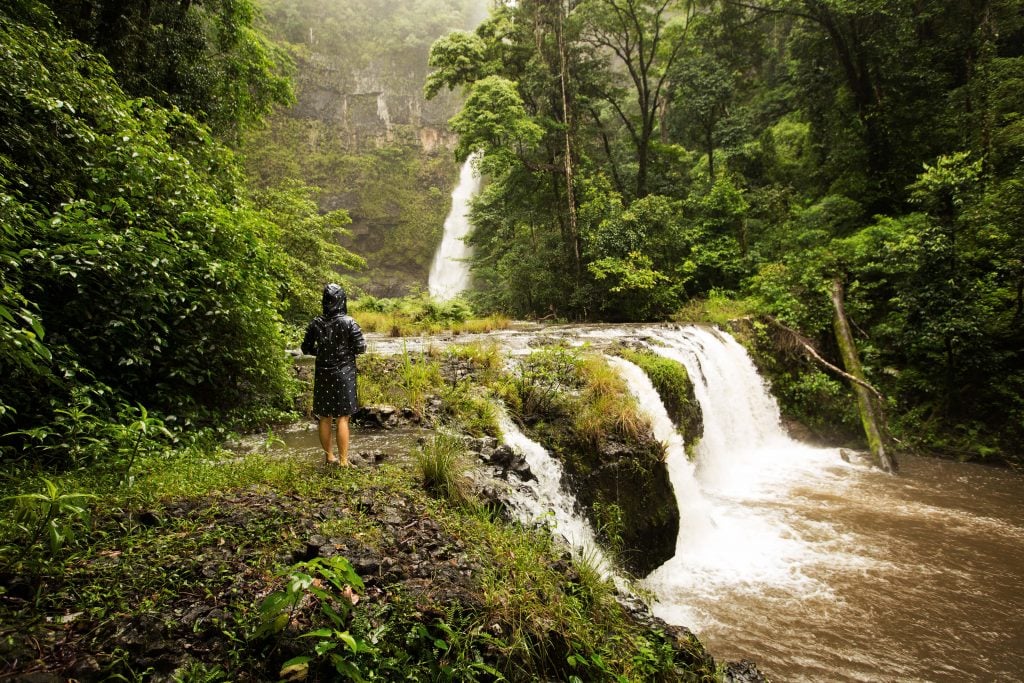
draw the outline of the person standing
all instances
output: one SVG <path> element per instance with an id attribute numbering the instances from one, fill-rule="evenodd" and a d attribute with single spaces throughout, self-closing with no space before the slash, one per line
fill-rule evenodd
<path id="1" fill-rule="evenodd" d="M 348 465 L 349 431 L 349 418 L 357 409 L 356 356 L 366 351 L 366 345 L 361 328 L 347 313 L 347 299 L 345 290 L 332 282 L 324 287 L 322 299 L 322 315 L 315 317 L 307 327 L 301 349 L 304 354 L 315 356 L 313 412 L 318 418 L 319 439 L 328 464 Z M 332 449 L 332 420 L 336 420 L 336 431 L 340 458 L 335 458 Z"/>

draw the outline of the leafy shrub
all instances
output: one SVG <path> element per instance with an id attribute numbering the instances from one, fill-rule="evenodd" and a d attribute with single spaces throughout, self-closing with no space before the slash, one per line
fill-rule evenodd
<path id="1" fill-rule="evenodd" d="M 535 352 L 519 361 L 498 388 L 499 393 L 512 411 L 525 423 L 532 423 L 544 418 L 563 413 L 564 407 L 563 392 L 579 388 L 581 381 L 579 370 L 582 361 L 578 351 L 562 346 L 552 346 Z"/>
<path id="2" fill-rule="evenodd" d="M 45 488 L 42 493 L 27 493 L 5 498 L 15 504 L 15 519 L 18 530 L 22 533 L 20 552 L 27 553 L 33 550 L 38 542 L 45 538 L 51 556 L 56 556 L 64 545 L 75 540 L 77 532 L 88 523 L 90 515 L 88 509 L 82 505 L 85 501 L 96 496 L 86 493 L 63 493 L 56 484 L 46 478 L 41 478 Z"/>
<path id="3" fill-rule="evenodd" d="M 8 130 L 0 154 L 0 205 L 4 221 L 0 250 L 18 255 L 0 266 L 0 345 L 20 350 L 0 355 L 0 372 L 5 378 L 2 418 L 18 432 L 49 421 L 54 410 L 72 405 L 74 391 L 92 385 L 110 387 L 116 400 L 93 406 L 98 418 L 121 402 L 144 404 L 165 413 L 198 416 L 210 410 L 284 401 L 290 391 L 276 308 L 279 258 L 267 242 L 273 228 L 241 198 L 245 193 L 232 154 L 190 116 L 124 95 L 105 61 L 82 44 L 10 19 L 0 13 L 0 116 Z"/>
<path id="4" fill-rule="evenodd" d="M 321 291 L 324 284 L 338 280 L 338 270 L 354 270 L 365 266 L 365 260 L 337 244 L 339 238 L 350 233 L 344 228 L 352 221 L 344 210 L 338 210 L 321 214 L 314 199 L 315 189 L 300 182 L 292 180 L 255 194 L 254 202 L 263 217 L 272 227 L 267 238 L 279 249 L 279 309 L 287 322 L 304 325 L 309 319 L 321 313 Z"/>

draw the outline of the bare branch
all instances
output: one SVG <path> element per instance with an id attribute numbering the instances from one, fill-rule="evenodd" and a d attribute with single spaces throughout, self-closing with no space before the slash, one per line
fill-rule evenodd
<path id="1" fill-rule="evenodd" d="M 817 362 L 851 382 L 859 385 L 872 392 L 884 405 L 886 401 L 885 397 L 877 389 L 867 382 L 857 378 L 834 365 L 826 360 L 818 353 L 809 340 L 798 332 L 786 326 L 773 317 L 768 316 L 768 320 L 774 325 L 785 332 Z"/>

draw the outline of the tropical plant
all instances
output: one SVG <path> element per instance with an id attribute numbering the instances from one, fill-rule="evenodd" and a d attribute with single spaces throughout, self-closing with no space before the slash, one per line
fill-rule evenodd
<path id="1" fill-rule="evenodd" d="M 56 483 L 42 477 L 43 491 L 21 494 L 4 499 L 13 502 L 15 509 L 15 521 L 22 534 L 21 553 L 30 553 L 44 537 L 51 557 L 55 557 L 66 544 L 73 543 L 77 538 L 76 534 L 88 523 L 90 516 L 89 510 L 84 506 L 85 501 L 97 497 L 93 494 L 77 492 L 71 493 L 62 492 Z"/>
<path id="2" fill-rule="evenodd" d="M 352 610 L 359 600 L 359 592 L 364 590 L 363 582 L 347 559 L 340 555 L 329 558 L 319 558 L 295 564 L 287 570 L 285 588 L 269 594 L 259 606 L 260 622 L 254 633 L 256 639 L 280 633 L 289 625 L 303 599 L 308 597 L 316 601 L 320 616 L 326 620 L 328 626 L 310 629 L 299 636 L 313 640 L 312 654 L 296 656 L 283 663 L 280 674 L 285 679 L 304 679 L 312 663 L 324 662 L 332 666 L 337 674 L 356 680 L 362 680 L 359 668 L 354 662 L 355 655 L 372 652 L 373 648 L 364 641 L 353 636 L 348 627 Z"/>

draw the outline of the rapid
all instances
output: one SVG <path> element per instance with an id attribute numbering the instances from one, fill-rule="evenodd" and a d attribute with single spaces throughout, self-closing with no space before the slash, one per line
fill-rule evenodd
<path id="1" fill-rule="evenodd" d="M 782 429 L 778 409 L 743 348 L 732 338 L 716 331 L 692 327 L 654 332 L 650 349 L 686 364 L 703 411 L 704 431 L 692 465 L 681 466 L 686 453 L 670 448 L 668 466 L 683 515 L 675 556 L 643 581 L 656 596 L 655 613 L 667 621 L 692 627 L 716 658 L 755 660 L 766 673 L 781 681 L 1019 681 L 1024 674 L 1024 479 L 1017 473 L 968 464 L 904 456 L 898 477 L 886 474 L 854 458 L 848 463 L 837 449 L 816 448 L 790 439 Z M 656 394 L 641 399 L 648 408 L 661 406 Z"/>

